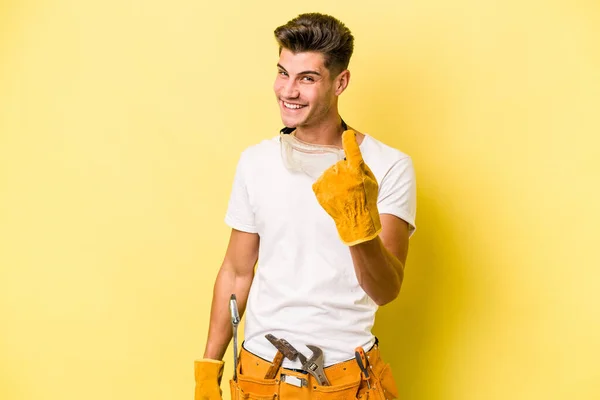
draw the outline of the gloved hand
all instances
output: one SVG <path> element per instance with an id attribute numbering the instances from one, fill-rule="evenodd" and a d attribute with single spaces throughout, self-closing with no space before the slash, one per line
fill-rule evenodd
<path id="1" fill-rule="evenodd" d="M 347 129 L 342 136 L 343 146 L 346 157 L 329 168 L 319 177 L 312 187 L 319 203 L 334 220 L 340 237 L 344 244 L 351 246 L 373 239 L 378 236 L 382 229 L 377 205 L 378 191 L 379 187 L 376 179 L 369 167 L 365 164 L 356 139 L 356 132 Z"/>
<path id="2" fill-rule="evenodd" d="M 222 400 L 222 391 L 220 387 L 222 375 L 223 375 L 224 362 L 219 360 L 205 359 L 195 361 L 194 365 L 195 377 L 195 400 Z"/>

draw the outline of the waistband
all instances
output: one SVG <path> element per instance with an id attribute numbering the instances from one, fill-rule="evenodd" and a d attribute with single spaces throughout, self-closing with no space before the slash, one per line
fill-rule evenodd
<path id="1" fill-rule="evenodd" d="M 378 346 L 379 342 L 377 337 L 375 337 L 375 341 L 371 347 L 367 350 L 366 348 L 364 352 L 368 353 L 372 350 L 377 346 Z M 289 371 L 293 371 L 301 373 L 308 374 L 308 372 L 304 370 L 300 369 L 290 368 L 284 368 Z M 336 364 L 335 364 L 328 367 L 324 367 L 324 371 L 333 366 L 340 364 L 340 363 Z M 349 360 L 343 362 L 354 362 L 354 358 Z"/>
<path id="2" fill-rule="evenodd" d="M 242 346 L 239 356 L 238 369 L 238 373 L 244 375 L 249 378 L 262 379 L 268 370 L 272 365 L 272 360 L 266 360 L 254 354 L 247 350 Z M 349 377 L 360 377 L 361 371 L 355 359 L 346 360 L 323 368 L 329 381 L 334 385 L 346 383 Z M 368 359 L 368 363 L 372 366 L 380 365 L 381 359 L 379 347 L 379 342 L 376 337 L 375 342 L 371 348 L 365 352 Z M 287 375 L 302 376 L 310 382 L 314 380 L 314 377 L 304 370 L 300 369 L 292 369 L 281 367 L 276 375 Z"/>
<path id="3" fill-rule="evenodd" d="M 244 351 L 250 354 L 251 354 L 258 359 L 265 362 L 271 363 L 272 360 L 267 359 L 258 355 L 254 353 L 249 349 L 245 347 L 245 342 L 244 340 L 241 344 L 241 351 Z M 379 339 L 375 335 L 373 343 L 369 348 L 364 348 L 365 353 L 371 351 L 369 350 L 376 348 L 379 344 Z M 289 368 L 285 368 L 289 371 L 305 372 L 307 372 L 301 369 Z M 349 359 L 344 361 L 351 361 L 355 359 L 353 358 Z M 329 365 L 331 366 L 335 365 L 334 363 L 333 365 Z"/>

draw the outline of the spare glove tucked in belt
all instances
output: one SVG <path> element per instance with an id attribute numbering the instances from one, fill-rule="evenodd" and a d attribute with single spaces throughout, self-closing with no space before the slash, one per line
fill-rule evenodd
<path id="1" fill-rule="evenodd" d="M 321 175 L 313 185 L 313 190 L 319 203 L 334 220 L 341 240 L 349 247 L 373 239 L 378 236 L 382 229 L 377 204 L 379 186 L 374 175 L 363 159 L 357 141 L 355 132 L 347 129 L 342 136 L 343 146 L 346 157 L 329 168 Z"/>

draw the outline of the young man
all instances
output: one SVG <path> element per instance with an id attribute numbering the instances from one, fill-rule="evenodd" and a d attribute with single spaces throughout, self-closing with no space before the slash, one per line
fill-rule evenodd
<path id="1" fill-rule="evenodd" d="M 338 113 L 338 99 L 351 81 L 348 66 L 353 50 L 353 36 L 343 23 L 330 16 L 312 13 L 301 15 L 275 30 L 280 52 L 274 89 L 284 126 L 280 134 L 246 149 L 239 160 L 225 221 L 232 229 L 228 247 L 215 283 L 208 336 L 203 360 L 195 361 L 196 399 L 220 399 L 224 354 L 232 336 L 229 302 L 231 294 L 236 294 L 240 315 L 246 315 L 244 340 L 236 367 L 237 379 L 229 381 L 233 398 L 329 399 L 355 399 L 368 393 L 375 398 L 396 398 L 397 392 L 389 367 L 380 357 L 378 342 L 371 331 L 377 308 L 395 299 L 400 291 L 409 238 L 415 229 L 416 195 L 414 171 L 410 157 L 366 134 L 347 126 Z M 279 367 L 281 356 L 273 341 L 293 346 Z M 366 355 L 360 364 L 355 356 L 363 351 Z"/>

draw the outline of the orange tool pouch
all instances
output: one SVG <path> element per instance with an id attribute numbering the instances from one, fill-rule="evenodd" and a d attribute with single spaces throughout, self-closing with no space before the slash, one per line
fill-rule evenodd
<path id="1" fill-rule="evenodd" d="M 332 386 L 320 386 L 312 375 L 301 371 L 280 368 L 274 379 L 263 379 L 272 363 L 256 356 L 241 347 L 237 369 L 237 382 L 230 379 L 231 400 L 264 400 L 268 399 L 295 400 L 345 400 L 354 399 L 379 400 L 396 399 L 398 395 L 396 385 L 389 365 L 382 360 L 378 346 L 376 345 L 366 353 L 369 372 L 369 380 L 368 384 L 355 359 L 353 359 L 324 368 L 325 373 Z"/>

